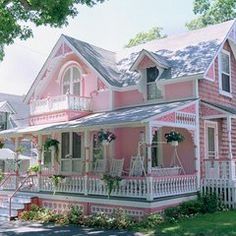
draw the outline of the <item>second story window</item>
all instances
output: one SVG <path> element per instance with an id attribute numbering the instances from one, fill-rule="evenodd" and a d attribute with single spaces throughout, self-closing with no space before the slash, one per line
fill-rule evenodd
<path id="1" fill-rule="evenodd" d="M 147 86 L 146 88 L 147 90 L 147 100 L 151 100 L 156 99 L 160 97 L 161 97 L 161 92 L 157 87 L 155 82 L 158 77 L 160 72 L 159 72 L 158 68 L 154 67 L 151 67 L 146 69 Z"/>
<path id="2" fill-rule="evenodd" d="M 71 67 L 67 69 L 63 77 L 62 83 L 64 84 L 62 86 L 63 94 L 69 93 L 78 96 L 80 96 L 80 77 L 81 77 L 79 69 L 76 67 Z"/>
<path id="3" fill-rule="evenodd" d="M 220 54 L 220 82 L 219 80 L 220 86 L 220 91 L 224 94 L 226 95 L 231 93 L 231 79 L 230 62 L 230 53 L 227 51 L 223 50 Z"/>

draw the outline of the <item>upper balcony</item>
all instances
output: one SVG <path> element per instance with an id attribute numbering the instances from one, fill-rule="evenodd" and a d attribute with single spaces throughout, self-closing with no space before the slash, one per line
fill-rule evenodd
<path id="1" fill-rule="evenodd" d="M 62 111 L 66 110 L 75 111 L 80 111 L 87 112 L 91 111 L 91 98 L 87 97 L 76 96 L 68 94 L 64 95 L 54 96 L 50 97 L 31 101 L 30 106 L 30 115 L 32 116 L 36 116 L 48 113 L 53 113 Z"/>

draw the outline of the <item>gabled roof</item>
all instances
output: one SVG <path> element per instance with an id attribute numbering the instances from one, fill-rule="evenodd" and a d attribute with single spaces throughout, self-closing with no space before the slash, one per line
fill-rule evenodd
<path id="1" fill-rule="evenodd" d="M 166 69 L 170 67 L 170 63 L 162 56 L 152 52 L 148 51 L 144 49 L 139 53 L 139 54 L 132 65 L 131 66 L 129 70 L 131 71 L 135 71 L 137 68 L 142 59 L 146 56 L 150 58 L 153 62 L 161 67 L 166 68 Z"/>
<path id="2" fill-rule="evenodd" d="M 0 104 L 0 112 L 8 113 L 12 114 L 16 113 L 15 112 L 11 105 L 6 101 L 1 101 Z"/>
<path id="3" fill-rule="evenodd" d="M 229 21 L 220 24 L 214 25 L 204 28 L 157 40 L 155 40 L 130 48 L 124 49 L 118 52 L 113 52 L 73 38 L 68 36 L 62 35 L 53 50 L 50 54 L 43 68 L 48 66 L 47 64 L 52 62 L 50 61 L 53 56 L 53 52 L 64 39 L 69 44 L 77 54 L 82 56 L 85 61 L 102 77 L 107 84 L 116 89 L 137 85 L 140 81 L 141 75 L 134 71 L 130 70 L 136 61 L 144 51 L 157 62 L 161 64 L 166 68 L 159 79 L 164 80 L 172 79 L 182 77 L 205 74 L 207 70 L 215 57 L 219 49 L 226 39 L 231 29 L 234 25 L 234 21 Z M 28 93 L 25 100 L 28 101 L 33 92 L 31 91 L 36 87 L 40 80 L 40 76 L 43 76 L 44 71 L 42 68 L 39 74 Z"/>
<path id="4" fill-rule="evenodd" d="M 147 43 L 119 51 L 115 53 L 78 40 L 65 36 L 68 40 L 99 73 L 108 81 L 110 85 L 117 87 L 125 87 L 138 84 L 140 78 L 140 74 L 132 70 L 135 63 L 142 55 L 145 52 L 151 57 L 159 63 L 168 68 L 162 75 L 160 79 L 169 79 L 200 74 L 203 74 L 208 68 L 215 56 L 222 43 L 223 43 L 234 24 L 234 21 L 230 21 L 219 24 L 210 26 L 208 27 L 176 35 L 161 39 L 151 41 Z"/>
<path id="5" fill-rule="evenodd" d="M 0 104 L 5 104 L 7 101 L 7 104 L 9 104 L 12 110 L 13 111 L 10 117 L 10 121 L 13 127 L 24 127 L 28 125 L 29 107 L 25 104 L 23 102 L 23 96 L 15 95 L 10 94 L 0 93 Z"/>

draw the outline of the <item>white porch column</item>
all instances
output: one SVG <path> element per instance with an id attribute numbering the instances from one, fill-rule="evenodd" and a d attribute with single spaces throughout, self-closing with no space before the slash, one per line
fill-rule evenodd
<path id="1" fill-rule="evenodd" d="M 89 154 L 90 146 L 90 138 L 89 131 L 87 128 L 84 132 L 84 138 L 85 154 L 85 177 L 84 175 L 85 181 L 85 190 L 84 194 L 87 195 L 88 193 L 88 176 L 90 169 L 90 152 Z"/>
<path id="2" fill-rule="evenodd" d="M 231 180 L 232 180 L 236 179 L 235 172 L 235 163 L 233 159 L 232 148 L 232 137 L 231 132 L 232 134 L 232 118 L 229 114 L 229 116 L 227 116 L 227 130 L 228 142 L 228 146 L 229 150 L 228 157 L 230 159 L 229 172 L 229 176 Z"/>
<path id="3" fill-rule="evenodd" d="M 199 132 L 200 132 L 198 128 L 196 128 L 196 129 L 192 131 L 192 137 L 194 144 L 194 155 L 195 165 L 195 169 L 197 177 L 197 188 L 200 189 L 201 179 L 201 174 L 200 157 L 200 143 Z"/>
<path id="4" fill-rule="evenodd" d="M 38 143 L 37 147 L 38 153 L 38 163 L 39 167 L 38 178 L 38 191 L 40 191 L 41 187 L 41 182 L 42 166 L 42 160 L 43 148 L 42 139 L 42 135 L 38 135 Z"/>
<path id="5" fill-rule="evenodd" d="M 14 141 L 15 143 L 15 150 L 16 154 L 15 159 L 15 170 L 16 178 L 15 180 L 16 188 L 18 187 L 18 183 L 19 169 L 18 161 L 19 151 L 19 141 L 20 141 L 18 137 L 16 137 Z"/>
<path id="6" fill-rule="evenodd" d="M 147 175 L 150 175 L 152 170 L 152 155 L 151 151 L 152 141 L 152 125 L 151 127 L 150 123 L 147 123 L 145 127 L 145 141 L 147 149 Z"/>

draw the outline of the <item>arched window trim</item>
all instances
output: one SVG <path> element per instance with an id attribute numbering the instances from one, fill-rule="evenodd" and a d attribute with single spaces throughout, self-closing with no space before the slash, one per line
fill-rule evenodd
<path id="1" fill-rule="evenodd" d="M 80 96 L 82 93 L 82 70 L 79 64 L 75 61 L 70 61 L 63 65 L 59 73 L 59 76 L 58 77 L 60 81 L 60 86 L 61 94 L 65 94 L 63 93 L 64 77 L 66 72 L 72 68 L 74 68 L 78 69 L 80 76 L 79 83 L 80 81 Z M 72 82 L 70 77 L 70 89 L 71 89 L 73 82 L 73 80 Z"/>

